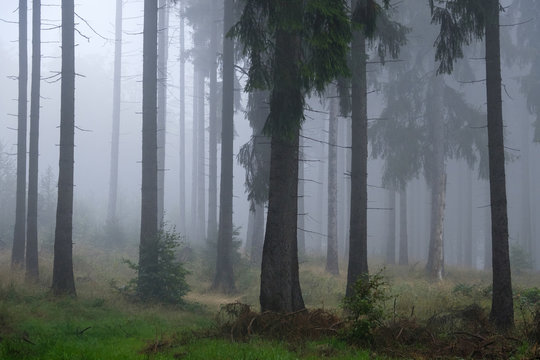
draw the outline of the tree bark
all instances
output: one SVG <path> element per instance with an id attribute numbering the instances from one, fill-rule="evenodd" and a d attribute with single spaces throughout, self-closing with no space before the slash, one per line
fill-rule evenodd
<path id="1" fill-rule="evenodd" d="M 431 152 L 428 159 L 429 164 L 428 175 L 430 178 L 428 182 L 431 192 L 430 236 L 428 258 L 426 269 L 428 276 L 433 280 L 441 281 L 444 276 L 444 230 L 443 232 L 446 189 L 445 139 L 445 125 L 441 113 L 439 101 L 442 94 L 443 81 L 438 78 L 433 78 L 428 89 L 431 99 L 427 105 L 426 114 L 426 119 L 429 123 L 429 132 L 431 143 L 430 148 Z"/>
<path id="2" fill-rule="evenodd" d="M 433 280 L 442 280 L 444 276 L 444 252 L 443 233 L 446 187 L 446 175 L 444 171 L 444 166 L 437 166 L 431 186 L 431 220 L 430 241 L 427 266 L 426 269 L 429 277 Z"/>
<path id="3" fill-rule="evenodd" d="M 12 255 L 12 269 L 20 268 L 24 265 L 26 234 L 26 167 L 27 137 L 27 108 L 28 74 L 27 23 L 27 0 L 19 0 L 19 65 L 18 88 L 18 118 L 17 141 L 17 162 L 16 185 L 16 198 L 15 221 Z"/>
<path id="4" fill-rule="evenodd" d="M 158 175 L 158 226 L 162 226 L 164 219 L 164 194 L 165 174 L 166 134 L 167 108 L 167 71 L 169 36 L 168 32 L 169 22 L 169 11 L 168 0 L 159 0 L 158 21 L 158 66 L 157 70 L 158 76 L 158 90 L 157 120 L 158 124 L 157 137 Z"/>
<path id="5" fill-rule="evenodd" d="M 186 178 L 185 153 L 185 142 L 186 138 L 185 133 L 185 60 L 185 33 L 184 29 L 185 25 L 183 0 L 180 3 L 179 18 L 180 16 L 179 37 L 180 42 L 179 45 L 180 49 L 179 60 L 180 71 L 179 72 L 179 200 L 179 215 L 178 224 L 180 233 L 185 234 L 187 233 L 186 224 L 186 198 L 185 194 L 186 190 L 186 186 L 185 182 Z"/>
<path id="6" fill-rule="evenodd" d="M 113 225 L 116 220 L 117 199 L 118 177 L 119 151 L 119 141 L 121 97 L 121 74 L 122 69 L 121 65 L 122 51 L 122 17 L 123 11 L 122 0 L 116 0 L 115 48 L 114 69 L 113 100 L 112 128 L 111 149 L 110 175 L 109 186 L 108 213 L 107 218 Z"/>
<path id="7" fill-rule="evenodd" d="M 38 258 L 38 225 L 37 221 L 38 203 L 38 168 L 39 146 L 39 131 L 40 97 L 41 65 L 41 0 L 33 0 L 32 13 L 33 19 L 32 24 L 32 72 L 31 95 L 30 132 L 29 157 L 28 207 L 27 220 L 27 232 L 26 236 L 27 240 L 26 251 L 26 280 L 32 282 L 37 281 L 39 277 Z"/>
<path id="8" fill-rule="evenodd" d="M 531 196 L 530 185 L 529 155 L 530 151 L 530 141 L 529 137 L 530 131 L 530 127 L 528 121 L 522 121 L 521 128 L 521 147 L 522 149 L 520 154 L 521 166 L 521 204 L 522 208 L 521 221 L 521 230 L 520 234 L 521 246 L 524 251 L 529 254 L 534 254 L 534 249 L 531 231 L 531 205 L 530 200 Z"/>
<path id="9" fill-rule="evenodd" d="M 506 189 L 503 123 L 501 89 L 500 38 L 499 27 L 499 0 L 491 0 L 486 3 L 487 11 L 485 38 L 486 52 L 486 78 L 488 133 L 490 193 L 491 205 L 493 284 L 492 309 L 489 317 L 500 330 L 508 330 L 514 326 L 514 319 L 511 274 L 509 255 L 507 206 Z"/>
<path id="10" fill-rule="evenodd" d="M 298 178 L 299 176 L 298 191 L 298 227 L 299 231 L 297 235 L 298 237 L 298 252 L 300 257 L 305 256 L 306 247 L 305 240 L 305 214 L 306 216 L 305 207 L 305 185 L 304 162 L 304 142 L 302 137 L 300 137 L 299 142 L 299 171 Z"/>
<path id="11" fill-rule="evenodd" d="M 209 67 L 210 71 L 209 98 L 209 178 L 208 201 L 208 227 L 207 225 L 208 238 L 212 241 L 217 240 L 218 234 L 217 214 L 218 210 L 217 203 L 217 180 L 218 176 L 217 169 L 217 145 L 218 141 L 217 96 L 217 60 L 218 52 L 217 45 L 218 41 L 217 37 L 218 35 L 216 13 L 216 7 L 213 7 L 211 22 L 210 49 Z"/>
<path id="12" fill-rule="evenodd" d="M 75 123 L 74 119 L 75 87 L 75 77 L 74 6 L 73 0 L 62 0 L 62 43 L 61 100 L 60 145 L 57 210 L 56 217 L 52 290 L 55 295 L 76 295 L 73 271 L 72 248 L 73 192 L 74 188 L 74 135 Z"/>
<path id="13" fill-rule="evenodd" d="M 471 169 L 467 167 L 465 170 L 465 210 L 464 208 L 465 220 L 464 232 L 463 245 L 464 265 L 467 267 L 472 268 L 474 264 L 473 260 L 475 257 L 475 253 L 473 245 L 473 241 L 472 224 L 473 220 L 472 201 L 473 192 L 472 191 L 473 174 Z"/>
<path id="14" fill-rule="evenodd" d="M 386 264 L 395 264 L 396 252 L 396 197 L 395 190 L 388 190 L 389 200 L 388 232 L 386 258 Z"/>
<path id="15" fill-rule="evenodd" d="M 224 5 L 223 75 L 222 129 L 221 142 L 222 140 L 221 163 L 220 200 L 219 223 L 217 252 L 216 272 L 212 288 L 227 293 L 233 292 L 235 288 L 232 262 L 233 246 L 232 248 L 233 232 L 233 222 L 232 218 L 233 210 L 233 159 L 234 123 L 234 41 L 226 35 L 234 23 L 234 17 L 233 12 L 234 0 L 225 0 Z"/>
<path id="16" fill-rule="evenodd" d="M 399 254 L 399 265 L 408 265 L 409 261 L 408 256 L 408 240 L 407 207 L 407 188 L 405 184 L 400 190 L 399 196 L 400 206 L 400 231 Z"/>
<path id="17" fill-rule="evenodd" d="M 335 275 L 339 275 L 338 256 L 338 242 L 337 219 L 338 211 L 337 207 L 338 203 L 337 168 L 337 145 L 339 125 L 337 115 L 337 99 L 333 98 L 329 100 L 330 105 L 329 114 L 329 132 L 328 159 L 328 184 L 327 188 L 328 194 L 328 221 L 327 244 L 326 267 L 326 271 Z M 332 93 L 335 97 L 335 92 Z"/>
<path id="18" fill-rule="evenodd" d="M 300 35 L 293 29 L 277 28 L 275 39 L 274 72 L 274 85 L 271 96 L 269 121 L 287 127 L 287 134 L 272 133 L 271 146 L 268 214 L 261 269 L 260 303 L 262 311 L 272 311 L 284 313 L 297 311 L 305 308 L 301 292 L 299 278 L 297 237 L 299 138 L 301 119 L 298 110 L 303 108 L 303 96 L 300 86 Z M 303 2 L 298 0 L 288 0 L 286 6 L 290 13 L 298 15 L 302 14 Z"/>
<path id="19" fill-rule="evenodd" d="M 255 210 L 253 214 L 253 220 L 251 236 L 251 242 L 250 257 L 252 264 L 256 265 L 260 265 L 262 256 L 264 237 L 264 204 L 255 204 Z"/>
<path id="20" fill-rule="evenodd" d="M 484 212 L 484 217 L 485 215 L 484 222 L 484 270 L 491 271 L 492 267 L 492 249 L 491 226 L 491 210 L 489 204 L 490 199 L 489 186 L 489 180 L 486 187 L 486 206 Z"/>
<path id="21" fill-rule="evenodd" d="M 198 128 L 197 123 L 199 118 L 198 113 L 199 108 L 197 98 L 199 94 L 198 87 L 200 86 L 200 82 L 198 79 L 201 75 L 199 70 L 197 64 L 193 64 L 193 88 L 192 131 L 192 153 L 191 166 L 192 170 L 191 193 L 191 230 L 190 232 L 193 239 L 200 242 L 197 225 L 198 217 L 197 207 L 198 203 L 198 188 L 200 185 L 198 181 Z"/>
<path id="22" fill-rule="evenodd" d="M 349 257 L 346 296 L 349 297 L 353 295 L 353 286 L 360 277 L 368 275 L 367 248 L 367 148 L 367 93 L 365 36 L 361 29 L 353 31 L 352 50 L 352 106 L 351 139 L 351 180 Z M 362 1 L 357 0 L 354 7 L 365 6 Z"/>
<path id="23" fill-rule="evenodd" d="M 141 221 L 139 257 L 138 292 L 140 296 L 147 296 L 150 286 L 145 275 L 154 271 L 158 261 L 157 245 L 158 227 L 158 166 L 157 143 L 157 31 L 158 9 L 156 1 L 144 0 L 143 63 L 143 118 L 142 141 L 142 164 Z"/>
<path id="24" fill-rule="evenodd" d="M 198 82 L 196 100 L 198 106 L 197 113 L 197 137 L 198 135 L 197 144 L 198 147 L 197 152 L 198 159 L 197 172 L 197 230 L 198 235 L 202 241 L 207 240 L 206 227 L 206 184 L 205 161 L 206 157 L 205 140 L 205 133 L 206 129 L 205 122 L 205 77 L 202 69 L 199 69 L 197 80 Z"/>

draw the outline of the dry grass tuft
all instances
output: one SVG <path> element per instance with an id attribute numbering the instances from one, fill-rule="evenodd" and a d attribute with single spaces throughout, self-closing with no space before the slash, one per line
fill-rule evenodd
<path id="1" fill-rule="evenodd" d="M 292 343 L 297 342 L 303 342 L 307 340 L 315 340 L 330 336 L 335 336 L 339 329 L 343 326 L 343 322 L 335 313 L 321 309 L 310 310 L 306 309 L 291 313 L 284 314 L 267 311 L 262 313 L 254 312 L 249 305 L 237 302 L 223 305 L 218 317 L 218 324 L 223 334 L 229 336 L 232 341 L 244 341 L 253 336 L 258 336 L 268 339 L 284 341 Z"/>

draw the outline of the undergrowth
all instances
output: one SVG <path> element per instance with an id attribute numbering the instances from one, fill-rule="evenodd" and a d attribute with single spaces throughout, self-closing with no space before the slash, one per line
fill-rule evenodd
<path id="1" fill-rule="evenodd" d="M 112 279 L 118 284 L 126 284 L 133 275 L 122 259 L 136 259 L 136 252 L 132 249 L 121 252 L 105 251 L 76 243 L 75 270 L 78 298 L 56 298 L 49 294 L 51 258 L 46 256 L 41 259 L 41 282 L 30 286 L 24 285 L 24 275 L 11 273 L 7 265 L 0 265 L 0 359 L 313 359 L 432 358 L 500 358 L 531 359 L 540 356 L 537 345 L 540 340 L 540 276 L 526 270 L 515 277 L 516 328 L 511 334 L 499 335 L 490 326 L 488 317 L 491 294 L 489 273 L 448 268 L 449 277 L 439 283 L 431 283 L 422 275 L 421 266 L 389 267 L 380 273 L 376 289 L 386 282 L 384 297 L 366 292 L 357 304 L 362 311 L 350 318 L 339 305 L 345 293 L 345 272 L 338 276 L 327 275 L 318 261 L 308 258 L 300 267 L 301 284 L 308 309 L 292 314 L 279 315 L 258 312 L 259 270 L 243 262 L 237 269 L 238 293 L 230 296 L 209 292 L 209 280 L 202 276 L 203 268 L 196 250 L 184 264 L 191 273 L 186 279 L 192 290 L 185 297 L 188 307 L 131 302 L 110 286 Z M 351 328 L 353 318 L 367 323 L 369 342 L 353 341 L 342 334 Z M 0 254 L 0 264 L 9 264 L 9 254 Z M 215 318 L 221 304 L 233 303 L 223 307 L 219 320 Z M 377 273 L 377 264 L 370 264 L 373 273 Z"/>

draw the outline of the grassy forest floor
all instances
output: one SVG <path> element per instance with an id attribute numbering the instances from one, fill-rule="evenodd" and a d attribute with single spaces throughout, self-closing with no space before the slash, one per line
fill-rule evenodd
<path id="1" fill-rule="evenodd" d="M 347 325 L 340 304 L 345 288 L 345 270 L 339 277 L 325 274 L 322 259 L 305 259 L 301 265 L 301 284 L 308 311 L 305 315 L 267 318 L 250 310 L 239 315 L 237 323 L 225 323 L 221 304 L 238 302 L 249 304 L 257 311 L 259 270 L 242 263 L 237 270 L 237 294 L 227 296 L 209 291 L 212 270 L 202 258 L 188 262 L 190 291 L 182 306 L 144 304 L 130 301 L 119 290 L 134 274 L 122 260 L 132 255 L 86 248 L 77 250 L 74 261 L 78 298 L 55 298 L 49 292 L 52 265 L 50 256 L 42 256 L 40 284 L 25 286 L 21 275 L 13 275 L 9 268 L 9 253 L 0 253 L 0 325 L 0 359 L 89 359 L 318 359 L 473 358 L 527 359 L 540 358 L 540 352 L 537 348 L 540 331 L 540 274 L 523 272 L 514 275 L 516 328 L 511 334 L 497 335 L 487 322 L 490 300 L 490 275 L 486 272 L 447 268 L 448 276 L 443 282 L 434 284 L 425 279 L 422 263 L 405 267 L 391 266 L 381 270 L 388 285 L 383 318 L 373 326 L 370 342 L 356 343 L 346 340 Z M 303 332 L 307 327 L 319 331 L 316 337 Z M 327 324 L 311 325 L 315 318 L 326 319 Z M 374 263 L 370 266 L 373 273 L 382 267 Z"/>

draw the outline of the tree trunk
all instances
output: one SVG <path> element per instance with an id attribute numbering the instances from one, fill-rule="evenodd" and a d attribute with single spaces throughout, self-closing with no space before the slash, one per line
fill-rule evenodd
<path id="1" fill-rule="evenodd" d="M 458 161 L 456 165 L 456 172 L 457 172 L 455 181 L 456 187 L 457 206 L 456 207 L 456 218 L 457 223 L 455 249 L 456 260 L 455 264 L 458 266 L 464 266 L 464 256 L 465 258 L 464 250 L 465 232 L 466 230 L 464 225 L 466 220 L 465 217 L 465 195 L 463 190 L 465 190 L 465 177 L 466 171 L 464 162 Z"/>
<path id="2" fill-rule="evenodd" d="M 253 206 L 250 206 L 248 214 L 248 220 L 246 232 L 245 253 L 249 256 L 251 261 L 251 254 L 253 243 L 253 227 L 255 219 L 255 210 Z"/>
<path id="3" fill-rule="evenodd" d="M 433 280 L 442 280 L 444 275 L 444 252 L 443 233 L 444 215 L 446 188 L 446 175 L 444 171 L 444 165 L 438 165 L 431 184 L 431 220 L 430 241 L 427 266 L 426 269 L 429 277 Z"/>
<path id="4" fill-rule="evenodd" d="M 198 204 L 198 188 L 200 185 L 198 181 L 198 128 L 197 123 L 199 118 L 198 113 L 199 108 L 197 98 L 199 94 L 198 87 L 200 86 L 200 82 L 198 79 L 201 75 L 197 65 L 193 64 L 193 92 L 192 135 L 192 163 L 191 161 L 192 169 L 191 194 L 191 230 L 190 232 L 193 240 L 200 241 L 199 237 L 197 224 L 198 218 L 197 206 Z"/>
<path id="5" fill-rule="evenodd" d="M 198 235 L 203 241 L 207 239 L 206 232 L 206 184 L 205 161 L 206 157 L 205 140 L 205 132 L 206 128 L 205 123 L 205 76 L 201 68 L 197 78 L 198 84 L 197 88 L 198 92 L 196 96 L 196 100 L 198 105 L 197 114 L 197 124 L 198 128 L 197 133 L 198 137 L 197 142 L 198 149 L 197 150 L 198 161 L 197 170 L 197 203 L 197 231 Z"/>
<path id="6" fill-rule="evenodd" d="M 349 254 L 349 243 L 348 239 L 350 238 L 350 222 L 346 221 L 350 218 L 351 205 L 349 200 L 351 197 L 351 152 L 346 148 L 345 161 L 345 172 L 344 176 L 345 182 L 345 187 L 343 196 L 343 200 L 345 209 L 344 220 L 345 218 L 345 226 L 346 228 L 344 241 L 345 243 L 344 254 L 344 258 L 348 258 Z M 346 141 L 345 146 L 350 147 L 351 145 L 351 118 L 344 118 L 345 125 Z"/>
<path id="7" fill-rule="evenodd" d="M 234 16 L 233 12 L 234 4 L 234 0 L 224 0 L 223 73 L 223 81 L 222 122 L 222 130 L 221 141 L 222 145 L 221 156 L 220 200 L 219 223 L 217 253 L 216 272 L 212 288 L 227 293 L 233 292 L 235 289 L 232 259 L 233 249 L 232 245 L 233 235 L 233 222 L 232 218 L 233 210 L 233 160 L 234 156 L 233 152 L 234 130 L 234 41 L 226 35 L 234 23 Z"/>
<path id="8" fill-rule="evenodd" d="M 489 0 L 486 5 L 488 8 L 486 22 L 485 42 L 486 46 L 486 79 L 487 101 L 488 134 L 490 189 L 491 208 L 492 240 L 493 288 L 492 306 L 490 318 L 499 329 L 504 330 L 512 328 L 514 324 L 514 319 L 511 274 L 509 255 L 507 206 L 506 189 L 503 123 L 501 89 L 500 41 L 499 24 L 499 0 Z"/>
<path id="9" fill-rule="evenodd" d="M 305 240 L 305 218 L 306 214 L 305 207 L 305 185 L 304 160 L 304 142 L 302 137 L 300 137 L 299 142 L 299 171 L 298 178 L 299 176 L 298 191 L 298 227 L 299 231 L 297 235 L 298 237 L 298 248 L 299 256 L 301 257 L 305 256 L 306 247 Z"/>
<path id="10" fill-rule="evenodd" d="M 339 125 L 337 115 L 337 99 L 333 98 L 329 100 L 330 105 L 329 114 L 329 119 L 328 172 L 328 185 L 327 189 L 328 193 L 328 221 L 327 244 L 326 271 L 335 275 L 339 275 L 338 256 L 338 244 L 337 215 L 338 211 L 337 207 L 338 203 L 337 168 L 337 145 Z M 335 92 L 332 92 L 333 96 L 335 96 Z"/>
<path id="11" fill-rule="evenodd" d="M 321 132 L 320 130 L 321 138 L 320 151 L 319 156 L 320 160 L 318 166 L 318 178 L 320 183 L 318 191 L 318 204 L 319 208 L 318 217 L 319 221 L 318 232 L 319 232 L 317 248 L 317 254 L 322 255 L 324 250 L 324 245 L 328 240 L 328 236 L 323 235 L 328 232 L 325 228 L 325 206 L 327 209 L 327 199 L 325 199 L 325 195 L 327 195 L 327 186 L 325 190 L 325 186 L 326 180 L 325 167 L 327 171 L 328 165 L 325 166 L 325 154 L 326 154 L 324 141 L 326 141 L 325 139 L 326 121 L 322 119 L 321 124 Z"/>
<path id="12" fill-rule="evenodd" d="M 388 190 L 389 201 L 388 232 L 386 258 L 386 264 L 395 264 L 396 253 L 395 248 L 396 250 L 396 195 L 395 190 Z"/>
<path id="13" fill-rule="evenodd" d="M 264 204 L 255 204 L 255 210 L 253 214 L 253 224 L 252 224 L 250 257 L 252 264 L 256 265 L 260 265 L 262 256 L 264 237 Z"/>
<path id="14" fill-rule="evenodd" d="M 399 254 L 399 265 L 408 265 L 409 261 L 408 256 L 408 240 L 407 207 L 407 188 L 405 184 L 401 189 L 399 194 L 400 208 L 400 231 Z"/>
<path id="15" fill-rule="evenodd" d="M 179 37 L 180 42 L 179 45 L 180 49 L 179 60 L 180 65 L 179 78 L 179 200 L 179 215 L 178 224 L 180 233 L 185 234 L 187 233 L 186 224 L 186 198 L 185 194 L 186 190 L 186 186 L 185 182 L 186 178 L 185 153 L 185 142 L 186 138 L 185 133 L 185 62 L 186 58 L 185 54 L 184 13 L 184 9 L 183 0 L 180 3 L 180 8 L 179 12 L 180 16 Z"/>
<path id="16" fill-rule="evenodd" d="M 261 269 L 260 303 L 262 311 L 272 311 L 284 313 L 297 311 L 305 308 L 301 292 L 299 278 L 297 237 L 299 140 L 301 110 L 303 106 L 303 95 L 299 85 L 300 73 L 299 65 L 300 59 L 300 37 L 295 29 L 276 29 L 274 64 L 274 85 L 271 96 L 269 121 L 271 126 L 280 129 L 287 127 L 287 134 L 272 132 L 271 147 L 268 214 Z M 291 14 L 301 15 L 304 2 L 297 0 L 293 1 L 289 0 L 286 5 Z"/>
<path id="17" fill-rule="evenodd" d="M 474 264 L 473 260 L 475 257 L 475 252 L 473 247 L 473 243 L 472 222 L 473 221 L 472 200 L 473 193 L 472 190 L 473 174 L 471 169 L 467 167 L 465 170 L 465 207 L 464 212 L 465 216 L 465 220 L 463 244 L 464 265 L 467 267 L 472 268 Z"/>
<path id="18" fill-rule="evenodd" d="M 352 107 L 351 177 L 350 220 L 349 258 L 346 297 L 352 296 L 353 286 L 360 277 L 368 274 L 367 249 L 367 148 L 367 93 L 365 36 L 361 30 L 353 31 L 352 50 Z M 357 0 L 354 7 L 363 6 L 362 1 Z"/>
<path id="19" fill-rule="evenodd" d="M 74 4 L 73 0 L 62 0 L 62 43 L 61 100 L 60 145 L 57 210 L 56 217 L 52 290 L 55 295 L 76 295 L 73 271 L 72 248 L 73 193 L 74 187 L 74 134 L 75 124 L 74 120 L 75 86 L 75 77 Z"/>
<path id="20" fill-rule="evenodd" d="M 158 21 L 158 66 L 157 70 L 158 76 L 158 98 L 157 117 L 158 127 L 157 136 L 158 176 L 158 226 L 162 226 L 164 219 L 164 200 L 165 166 L 166 140 L 167 97 L 167 70 L 169 38 L 168 30 L 169 24 L 169 11 L 168 0 L 159 0 Z"/>
<path id="21" fill-rule="evenodd" d="M 114 223 L 116 219 L 117 198 L 118 176 L 119 150 L 120 111 L 121 105 L 121 78 L 122 38 L 122 17 L 123 11 L 122 0 L 116 0 L 115 48 L 114 69 L 113 100 L 112 128 L 111 149 L 110 176 L 109 186 L 108 213 L 107 217 L 108 221 Z"/>
<path id="22" fill-rule="evenodd" d="M 531 196 L 530 185 L 529 155 L 530 149 L 530 141 L 529 137 L 530 131 L 530 127 L 528 121 L 522 121 L 521 128 L 521 146 L 522 150 L 520 154 L 521 166 L 521 204 L 522 208 L 521 221 L 521 230 L 520 234 L 521 246 L 524 251 L 529 254 L 534 254 L 534 249 L 531 232 L 531 205 L 530 200 Z"/>
<path id="23" fill-rule="evenodd" d="M 491 271 L 492 267 L 492 248 L 491 243 L 492 245 L 491 230 L 491 210 L 489 204 L 490 200 L 489 187 L 489 181 L 485 189 L 487 193 L 486 196 L 486 205 L 484 213 L 485 216 L 484 221 L 484 270 Z"/>
<path id="24" fill-rule="evenodd" d="M 29 157 L 28 205 L 27 222 L 26 268 L 26 281 L 37 281 L 39 277 L 38 258 L 38 225 L 37 221 L 38 203 L 38 173 L 39 139 L 40 92 L 41 70 L 41 0 L 33 0 L 32 43 L 32 72 L 31 95 L 30 132 Z"/>
<path id="25" fill-rule="evenodd" d="M 152 273 L 157 265 L 158 261 L 157 245 L 158 227 L 158 167 L 157 144 L 157 30 L 158 8 L 156 1 L 144 0 L 143 63 L 143 118 L 142 141 L 142 164 L 141 221 L 139 256 L 138 293 L 144 297 L 148 296 L 152 286 L 147 279 L 147 274 Z"/>
<path id="26" fill-rule="evenodd" d="M 18 118 L 17 141 L 17 154 L 16 199 L 15 222 L 12 255 L 12 268 L 20 268 L 24 265 L 26 234 L 26 163 L 27 141 L 27 98 L 28 76 L 28 60 L 27 37 L 27 0 L 19 0 L 19 65 L 18 88 Z"/>
<path id="27" fill-rule="evenodd" d="M 218 140 L 217 105 L 217 61 L 218 51 L 217 47 L 218 39 L 216 12 L 216 7 L 213 7 L 211 22 L 210 47 L 210 54 L 209 65 L 210 73 L 209 96 L 209 178 L 208 201 L 208 224 L 207 228 L 208 234 L 208 239 L 216 242 L 218 234 L 217 213 L 217 180 L 218 176 L 217 169 L 217 146 Z"/>
<path id="28" fill-rule="evenodd" d="M 434 77 L 428 89 L 431 99 L 428 103 L 426 111 L 426 118 L 429 123 L 430 149 L 428 176 L 431 176 L 428 182 L 431 192 L 431 208 L 429 249 L 426 270 L 429 277 L 433 280 L 442 280 L 444 276 L 444 245 L 443 241 L 444 233 L 443 231 L 446 189 L 445 140 L 445 128 L 444 121 L 441 115 L 440 103 L 440 96 L 442 96 L 442 90 L 443 80 Z"/>

